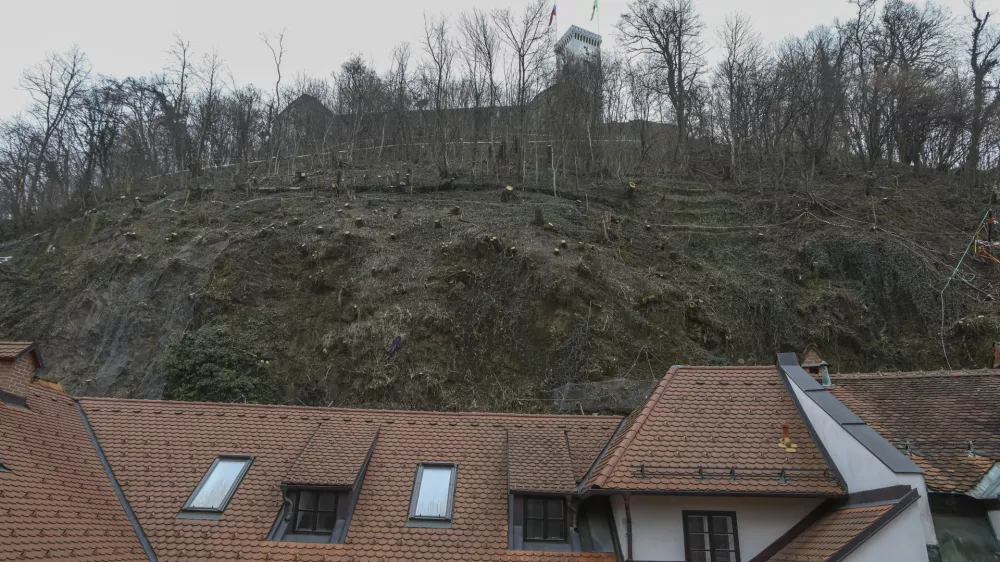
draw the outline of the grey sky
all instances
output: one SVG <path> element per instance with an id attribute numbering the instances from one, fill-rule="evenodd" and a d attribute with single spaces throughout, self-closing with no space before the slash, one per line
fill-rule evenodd
<path id="1" fill-rule="evenodd" d="M 119 77 L 147 74 L 164 68 L 175 31 L 190 43 L 198 54 L 216 49 L 223 58 L 237 83 L 254 83 L 267 88 L 273 87 L 274 71 L 269 52 L 259 38 L 259 32 L 274 34 L 286 28 L 286 77 L 303 71 L 313 76 L 326 76 L 353 53 L 361 53 L 383 68 L 395 43 L 410 41 L 417 53 L 422 30 L 423 14 L 441 12 L 453 16 L 474 6 L 484 9 L 524 6 L 517 0 L 433 0 L 417 1 L 329 0 L 325 2 L 300 0 L 176 0 L 155 4 L 146 0 L 0 0 L 0 9 L 7 23 L 0 37 L 0 117 L 7 117 L 21 110 L 29 98 L 17 88 L 21 70 L 41 60 L 48 52 L 63 51 L 75 43 L 87 54 L 95 71 Z M 746 13 L 769 42 L 851 15 L 854 7 L 845 0 L 694 0 L 708 27 L 707 39 L 710 46 L 715 43 L 715 31 L 729 13 Z M 589 22 L 592 0 L 558 0 L 559 34 L 572 23 L 597 32 L 597 21 Z M 614 44 L 612 27 L 629 0 L 600 0 L 600 31 L 607 47 Z M 966 16 L 963 0 L 938 0 L 958 17 Z M 982 9 L 998 9 L 1000 0 L 978 0 Z"/>

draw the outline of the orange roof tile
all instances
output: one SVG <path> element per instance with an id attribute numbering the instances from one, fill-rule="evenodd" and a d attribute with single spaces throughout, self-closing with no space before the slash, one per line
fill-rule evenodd
<path id="1" fill-rule="evenodd" d="M 370 423 L 359 422 L 337 422 L 328 420 L 323 422 L 309 439 L 307 444 L 283 479 L 283 484 L 296 484 L 322 486 L 342 486 L 349 487 L 353 485 L 373 443 L 378 432 Z M 335 452 L 336 458 L 330 457 Z"/>
<path id="2" fill-rule="evenodd" d="M 769 562 L 824 562 L 836 554 L 892 508 L 892 504 L 875 506 L 839 509 L 821 519 L 807 529 L 771 558 Z"/>
<path id="3" fill-rule="evenodd" d="M 602 435 L 609 435 L 621 420 L 613 417 L 401 412 L 230 404 L 209 404 L 100 399 L 80 400 L 124 491 L 160 560 L 195 560 L 213 557 L 283 560 L 365 559 L 382 560 L 444 559 L 463 560 L 614 560 L 614 554 L 528 553 L 507 550 L 508 469 L 526 489 L 539 490 L 575 483 L 574 474 L 593 462 L 572 453 L 575 443 L 580 456 Z M 349 457 L 356 459 L 361 443 L 376 430 L 378 435 L 344 545 L 264 542 L 282 503 L 280 484 L 298 473 L 345 482 L 345 473 L 333 476 L 316 467 L 338 463 L 341 443 L 353 443 Z M 177 519 L 177 514 L 218 453 L 255 455 L 255 460 L 219 521 Z M 415 471 L 420 462 L 453 462 L 457 464 L 453 527 L 449 529 L 406 527 Z M 553 454 L 541 455 L 536 444 L 562 444 Z M 533 465 L 533 472 L 517 470 L 521 462 Z M 320 446 L 328 438 L 337 448 Z"/>
<path id="4" fill-rule="evenodd" d="M 673 367 L 656 388 L 643 407 L 628 418 L 588 480 L 586 487 L 625 490 L 652 490 L 670 492 L 702 491 L 728 493 L 842 495 L 843 491 L 809 433 L 775 367 Z M 789 426 L 792 441 L 798 446 L 794 453 L 779 446 L 784 423 Z"/>
<path id="5" fill-rule="evenodd" d="M 869 425 L 899 449 L 910 452 L 912 460 L 925 471 L 925 482 L 932 491 L 964 493 L 975 486 L 995 462 L 1000 462 L 1000 387 L 1000 371 L 956 371 L 836 375 L 830 391 Z"/>
<path id="6" fill-rule="evenodd" d="M 12 472 L 0 472 L 0 560 L 34 559 L 88 561 L 129 561 L 148 560 L 91 442 L 75 403 L 69 395 L 32 385 L 26 397 L 30 411 L 0 404 L 0 461 Z"/>
<path id="7" fill-rule="evenodd" d="M 8 361 L 17 359 L 19 357 L 25 352 L 31 349 L 33 346 L 33 342 L 8 342 L 0 341 L 0 360 Z"/>

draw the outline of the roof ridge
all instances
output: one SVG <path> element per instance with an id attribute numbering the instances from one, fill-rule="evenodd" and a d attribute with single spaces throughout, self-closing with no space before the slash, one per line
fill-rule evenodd
<path id="1" fill-rule="evenodd" d="M 881 379 L 912 378 L 953 377 L 992 376 L 1000 377 L 1000 369 L 985 369 L 944 370 L 912 371 L 879 371 L 868 373 L 851 373 L 835 374 L 831 375 L 835 382 L 842 379 L 851 380 Z"/>
<path id="2" fill-rule="evenodd" d="M 623 438 L 622 442 L 618 445 L 607 463 L 596 477 L 593 487 L 599 488 L 603 487 L 640 430 L 648 419 L 653 409 L 662 396 L 664 391 L 678 371 L 684 367 L 675 365 L 670 368 L 646 402 L 642 410 Z"/>
<path id="3" fill-rule="evenodd" d="M 107 397 L 75 397 L 76 400 L 87 403 L 160 405 L 164 407 L 183 406 L 251 407 L 256 408 L 283 410 L 281 409 L 314 411 L 323 412 L 340 412 L 401 415 L 415 415 L 431 417 L 457 416 L 462 417 L 485 417 L 562 420 L 604 420 L 613 419 L 620 420 L 623 416 L 603 415 L 556 414 L 536 414 L 508 412 L 448 412 L 417 410 L 374 409 L 358 408 L 338 408 L 318 406 L 217 402 L 177 401 L 150 399 L 131 399 Z"/>

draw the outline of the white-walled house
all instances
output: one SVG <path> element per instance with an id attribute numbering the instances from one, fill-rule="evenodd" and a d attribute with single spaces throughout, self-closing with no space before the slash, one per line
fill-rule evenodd
<path id="1" fill-rule="evenodd" d="M 1000 557 L 997 538 L 1000 533 L 1000 390 L 1000 369 L 926 372 L 834 375 L 827 390 L 924 471 L 926 506 L 921 511 L 924 527 L 932 532 L 942 562 L 998 562 Z"/>
<path id="2" fill-rule="evenodd" d="M 776 367 L 673 367 L 643 405 L 624 421 L 581 485 L 582 496 L 609 495 L 623 560 L 635 562 L 701 562 L 764 561 L 807 562 L 829 560 L 927 562 L 929 540 L 922 526 L 921 498 L 925 497 L 921 469 L 883 440 L 879 445 L 869 428 L 854 431 L 891 459 L 879 458 L 839 425 L 835 428 L 819 415 L 794 381 L 803 377 L 813 380 L 796 364 Z M 831 403 L 837 400 L 817 397 L 821 402 Z"/>

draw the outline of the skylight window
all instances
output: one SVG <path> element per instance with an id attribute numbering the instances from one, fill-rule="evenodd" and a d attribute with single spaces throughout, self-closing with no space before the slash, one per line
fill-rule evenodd
<path id="1" fill-rule="evenodd" d="M 425 520 L 441 522 L 450 522 L 452 518 L 456 473 L 456 466 L 452 464 L 432 464 L 426 463 L 420 465 L 417 470 L 410 510 L 410 520 Z"/>
<path id="2" fill-rule="evenodd" d="M 237 456 L 218 456 L 185 505 L 183 510 L 218 512 L 224 511 L 252 462 L 253 457 Z"/>
<path id="3" fill-rule="evenodd" d="M 0 403 L 23 409 L 28 409 L 27 403 L 25 398 L 17 395 L 0 390 Z"/>

